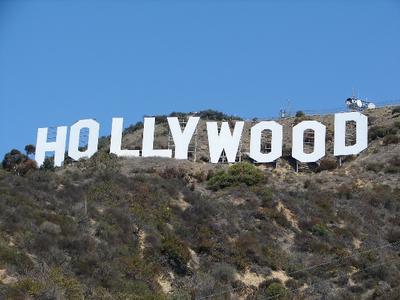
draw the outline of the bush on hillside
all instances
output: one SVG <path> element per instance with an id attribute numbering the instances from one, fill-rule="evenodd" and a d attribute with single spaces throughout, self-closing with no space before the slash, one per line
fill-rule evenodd
<path id="1" fill-rule="evenodd" d="M 203 119 L 210 120 L 220 121 L 227 120 L 241 120 L 243 119 L 237 116 L 229 115 L 215 110 L 209 109 L 208 110 L 204 110 L 197 113 L 195 115 Z"/>
<path id="2" fill-rule="evenodd" d="M 269 207 L 271 206 L 274 194 L 270 187 L 260 186 L 256 186 L 251 190 L 258 196 L 261 201 L 261 206 L 264 207 Z"/>
<path id="3" fill-rule="evenodd" d="M 235 281 L 236 269 L 232 266 L 226 263 L 221 262 L 223 263 L 218 263 L 214 265 L 211 271 L 211 273 L 214 279 L 218 282 L 225 284 L 230 284 Z"/>
<path id="4" fill-rule="evenodd" d="M 392 127 L 378 126 L 374 126 L 369 129 L 369 139 L 370 141 L 374 140 L 378 138 L 383 138 L 389 135 L 394 135 L 397 133 L 398 129 L 396 126 L 396 124 L 395 123 Z"/>
<path id="5" fill-rule="evenodd" d="M 312 226 L 311 231 L 314 235 L 320 236 L 324 236 L 328 235 L 329 231 L 327 227 L 323 224 L 316 224 Z"/>
<path id="6" fill-rule="evenodd" d="M 370 140 L 374 140 L 378 138 L 381 138 L 385 136 L 387 132 L 387 129 L 385 127 L 381 126 L 374 126 L 369 129 L 369 138 Z"/>
<path id="7" fill-rule="evenodd" d="M 400 242 L 400 230 L 391 229 L 388 233 L 386 238 L 388 242 L 394 244 L 398 245 Z"/>
<path id="8" fill-rule="evenodd" d="M 400 155 L 397 155 L 388 160 L 388 163 L 384 170 L 385 173 L 395 174 L 396 173 L 400 173 Z"/>
<path id="9" fill-rule="evenodd" d="M 272 283 L 266 288 L 265 293 L 268 298 L 272 299 L 276 299 L 280 300 L 289 299 L 288 296 L 288 291 L 281 283 L 275 282 L 273 283 Z"/>
<path id="10" fill-rule="evenodd" d="M 0 268 L 2 268 L 7 264 L 14 265 L 16 270 L 22 273 L 26 273 L 34 268 L 34 264 L 30 258 L 24 253 L 19 251 L 13 247 L 9 246 L 1 237 L 0 242 Z"/>
<path id="11" fill-rule="evenodd" d="M 172 235 L 167 235 L 162 242 L 162 253 L 168 257 L 170 265 L 172 266 L 177 273 L 183 275 L 187 273 L 187 264 L 191 258 L 190 253 L 186 245 L 176 237 Z"/>
<path id="12" fill-rule="evenodd" d="M 295 115 L 295 117 L 300 118 L 300 117 L 304 117 L 305 115 L 306 114 L 302 111 L 297 111 Z"/>
<path id="13" fill-rule="evenodd" d="M 374 171 L 372 172 L 378 173 L 383 170 L 384 166 L 385 165 L 379 162 L 377 162 L 371 161 L 373 162 L 368 162 L 365 167 L 367 171 Z"/>
<path id="14" fill-rule="evenodd" d="M 40 169 L 45 170 L 53 171 L 55 170 L 54 163 L 54 157 L 46 157 L 43 163 L 40 167 Z"/>
<path id="15" fill-rule="evenodd" d="M 392 114 L 396 114 L 400 113 L 400 106 L 397 106 L 392 109 Z"/>
<path id="16" fill-rule="evenodd" d="M 138 130 L 143 129 L 143 123 L 144 122 L 140 121 L 136 123 L 131 125 L 125 129 L 124 130 L 123 134 L 133 133 Z"/>
<path id="17" fill-rule="evenodd" d="M 264 259 L 262 248 L 259 241 L 254 233 L 244 233 L 239 236 L 234 243 L 232 248 L 235 252 L 234 257 L 234 261 L 236 265 L 239 270 L 244 270 L 253 264 L 260 264 Z"/>
<path id="18" fill-rule="evenodd" d="M 263 250 L 264 258 L 266 261 L 267 266 L 274 270 L 280 270 L 288 268 L 289 258 L 286 252 L 279 247 L 279 245 L 274 244 L 270 244 L 266 246 L 265 246 Z"/>
<path id="19" fill-rule="evenodd" d="M 193 113 L 179 112 L 171 112 L 169 115 L 169 117 L 187 118 L 189 116 L 193 115 Z"/>
<path id="20" fill-rule="evenodd" d="M 325 158 L 320 161 L 320 165 L 316 168 L 316 171 L 319 172 L 326 170 L 329 171 L 333 170 L 337 168 L 337 163 L 335 159 L 331 158 Z"/>
<path id="21" fill-rule="evenodd" d="M 383 145 L 386 145 L 384 146 L 391 144 L 398 144 L 400 141 L 400 137 L 394 134 L 388 134 L 390 135 L 386 135 L 383 139 Z"/>
<path id="22" fill-rule="evenodd" d="M 303 121 L 312 120 L 312 118 L 311 117 L 306 115 L 303 111 L 298 111 L 297 113 L 296 111 L 295 119 L 293 125 L 296 125 L 302 122 Z"/>
<path id="23" fill-rule="evenodd" d="M 386 208 L 390 207 L 393 202 L 394 200 L 395 202 L 395 197 L 393 197 L 393 192 L 389 185 L 382 184 L 375 184 L 371 187 L 365 187 L 365 188 L 362 195 L 363 200 L 370 204 L 372 206 L 376 208 L 381 208 L 385 207 Z"/>
<path id="24" fill-rule="evenodd" d="M 353 190 L 353 188 L 350 184 L 342 183 L 337 189 L 337 194 L 340 198 L 344 199 L 343 198 L 348 200 L 351 199 L 352 194 Z"/>
<path id="25" fill-rule="evenodd" d="M 221 189 L 227 187 L 238 185 L 242 183 L 248 186 L 252 186 L 257 184 L 261 182 L 264 178 L 263 172 L 253 165 L 249 163 L 242 162 L 233 165 L 226 171 L 223 170 L 218 172 L 214 175 L 208 180 L 208 188 L 215 190 Z"/>

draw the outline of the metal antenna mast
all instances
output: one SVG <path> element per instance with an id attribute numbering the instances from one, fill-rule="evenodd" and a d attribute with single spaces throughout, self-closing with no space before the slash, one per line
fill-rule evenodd
<path id="1" fill-rule="evenodd" d="M 291 104 L 290 99 L 287 99 L 286 105 L 280 110 L 280 112 L 279 116 L 281 119 L 290 116 L 290 112 Z"/>

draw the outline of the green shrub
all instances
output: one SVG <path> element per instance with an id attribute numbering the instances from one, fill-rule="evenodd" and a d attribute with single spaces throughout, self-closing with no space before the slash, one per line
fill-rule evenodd
<path id="1" fill-rule="evenodd" d="M 131 125 L 128 127 L 124 129 L 123 134 L 133 133 L 138 130 L 143 129 L 143 122 L 140 121 L 136 123 Z"/>
<path id="2" fill-rule="evenodd" d="M 182 274 L 187 274 L 187 264 L 191 258 L 190 253 L 186 245 L 179 239 L 172 235 L 168 234 L 162 242 L 162 248 L 161 252 L 168 257 L 170 265 L 174 268 L 177 273 Z"/>
<path id="3" fill-rule="evenodd" d="M 20 279 L 19 281 L 15 283 L 14 287 L 28 295 L 33 297 L 37 297 L 41 294 L 45 287 L 43 283 L 32 278 L 28 277 L 26 278 Z"/>
<path id="4" fill-rule="evenodd" d="M 164 295 L 156 292 L 149 287 L 147 283 L 142 281 L 134 280 L 132 281 L 124 281 L 121 287 L 121 291 L 116 293 L 116 297 L 111 299 L 137 300 L 165 300 L 169 299 Z"/>
<path id="5" fill-rule="evenodd" d="M 129 252 L 127 255 L 120 258 L 118 260 L 119 269 L 126 278 L 131 279 L 140 279 L 148 282 L 153 280 L 152 278 L 159 275 L 161 271 L 160 267 L 155 261 L 152 256 L 149 260 L 146 252 L 144 257 L 139 253 L 133 255 Z M 155 251 L 153 253 L 149 255 L 154 255 Z M 115 265 L 112 261 L 111 265 Z"/>
<path id="6" fill-rule="evenodd" d="M 288 257 L 285 251 L 283 251 L 278 245 L 274 245 L 272 244 L 267 246 L 263 249 L 263 251 L 264 257 L 266 261 L 267 266 L 274 270 L 279 270 L 286 269 L 288 265 Z"/>
<path id="7" fill-rule="evenodd" d="M 327 227 L 323 224 L 316 224 L 312 226 L 311 231 L 314 235 L 323 236 L 324 236 L 328 235 L 329 231 Z"/>
<path id="8" fill-rule="evenodd" d="M 372 188 L 366 187 L 363 192 L 361 198 L 362 196 L 363 202 L 364 201 L 374 207 L 388 207 L 392 204 L 395 199 L 393 196 L 392 190 L 389 186 L 382 184 L 375 184 Z"/>
<path id="9" fill-rule="evenodd" d="M 50 281 L 56 285 L 58 287 L 66 291 L 65 292 L 66 299 L 84 299 L 84 294 L 83 287 L 79 280 L 74 277 L 65 275 L 62 271 L 61 268 L 52 268 L 49 272 L 49 277 Z"/>
<path id="10" fill-rule="evenodd" d="M 187 289 L 181 288 L 183 289 L 177 288 L 175 288 L 169 296 L 168 299 L 171 300 L 188 300 L 192 299 L 190 291 L 185 290 Z"/>
<path id="11" fill-rule="evenodd" d="M 227 187 L 238 185 L 242 183 L 248 186 L 256 185 L 261 182 L 264 178 L 263 172 L 253 165 L 249 163 L 244 162 L 238 163 L 231 166 L 229 168 L 227 171 L 219 171 L 208 180 L 208 188 L 215 190 L 221 189 Z"/>
<path id="12" fill-rule="evenodd" d="M 276 208 L 268 209 L 266 212 L 266 214 L 267 218 L 275 220 L 275 222 L 285 228 L 291 228 L 292 224 L 291 223 L 287 218 L 283 212 L 275 207 Z"/>
<path id="13" fill-rule="evenodd" d="M 316 171 L 319 172 L 326 170 L 330 171 L 336 169 L 337 167 L 337 163 L 335 159 L 329 158 L 325 158 L 320 161 L 320 165 L 317 167 Z"/>
<path id="14" fill-rule="evenodd" d="M 262 261 L 263 257 L 262 249 L 256 237 L 253 233 L 245 233 L 240 235 L 234 243 L 233 249 L 235 250 L 234 259 L 235 263 L 240 270 L 243 270 L 250 265 L 254 263 L 259 263 Z"/>
<path id="15" fill-rule="evenodd" d="M 197 226 L 195 234 L 196 240 L 196 245 L 195 249 L 197 253 L 206 254 L 212 254 L 215 248 L 216 248 L 216 244 L 214 240 L 212 239 L 213 233 L 209 227 L 205 224 L 200 224 L 202 225 Z"/>
<path id="16" fill-rule="evenodd" d="M 1 240 L 0 243 L 0 265 L 4 265 L 7 264 L 15 266 L 18 271 L 22 273 L 25 273 L 33 269 L 34 265 L 32 261 L 26 254 L 21 252 L 13 247 L 9 246 L 5 241 Z"/>
<path id="17" fill-rule="evenodd" d="M 392 173 L 390 174 L 400 173 L 400 156 L 394 156 L 389 160 L 387 165 L 384 170 L 386 174 L 387 173 Z"/>
<path id="18" fill-rule="evenodd" d="M 55 170 L 54 163 L 54 157 L 46 157 L 43 163 L 40 167 L 40 169 L 45 170 L 53 171 Z"/>
<path id="19" fill-rule="evenodd" d="M 233 181 L 231 177 L 225 171 L 221 170 L 211 177 L 208 181 L 208 187 L 211 189 L 216 190 L 227 187 L 233 185 Z"/>
<path id="20" fill-rule="evenodd" d="M 399 244 L 400 242 L 400 230 L 391 229 L 388 233 L 386 237 L 389 243 L 394 243 Z"/>
<path id="21" fill-rule="evenodd" d="M 378 138 L 382 138 L 386 135 L 388 131 L 386 127 L 380 126 L 374 126 L 369 129 L 369 138 L 370 140 L 374 140 Z"/>
<path id="22" fill-rule="evenodd" d="M 294 119 L 293 126 L 294 126 L 302 122 L 303 121 L 312 120 L 312 117 L 310 116 L 305 115 L 303 112 L 298 112 L 299 114 L 298 115 L 300 116 L 296 116 L 295 121 Z"/>
<path id="23" fill-rule="evenodd" d="M 243 119 L 237 116 L 229 115 L 215 110 L 209 109 L 208 110 L 204 110 L 197 113 L 195 115 L 203 119 L 219 121 L 226 120 L 241 120 Z"/>
<path id="24" fill-rule="evenodd" d="M 273 191 L 268 187 L 267 187 L 259 185 L 253 188 L 253 192 L 255 192 L 260 199 L 262 203 L 261 204 L 262 207 L 270 207 L 272 203 L 273 197 Z"/>
<path id="25" fill-rule="evenodd" d="M 396 126 L 397 125 L 395 125 L 391 127 L 379 126 L 374 126 L 369 129 L 369 139 L 370 141 L 374 140 L 378 138 L 383 138 L 388 135 L 394 135 L 397 133 L 398 129 Z"/>
<path id="26" fill-rule="evenodd" d="M 217 264 L 213 266 L 211 273 L 214 279 L 218 282 L 225 284 L 231 284 L 235 279 L 236 269 L 232 266 L 228 264 L 224 263 L 217 263 Z"/>
<path id="27" fill-rule="evenodd" d="M 397 106 L 392 109 L 392 114 L 396 114 L 400 113 L 400 106 Z"/>
<path id="28" fill-rule="evenodd" d="M 373 162 L 368 162 L 366 165 L 366 170 L 368 171 L 372 171 L 376 173 L 378 173 L 383 170 L 384 166 L 382 163 L 378 162 L 371 161 Z"/>
<path id="29" fill-rule="evenodd" d="M 284 300 L 288 299 L 288 292 L 286 288 L 281 284 L 277 282 L 273 282 L 275 283 L 272 283 L 266 288 L 265 293 L 266 291 L 266 296 L 272 299 Z"/>
<path id="30" fill-rule="evenodd" d="M 396 144 L 398 144 L 400 141 L 400 137 L 394 134 L 388 134 L 390 135 L 386 135 L 383 139 L 383 145 Z"/>
<path id="31" fill-rule="evenodd" d="M 342 183 L 337 189 L 337 193 L 340 198 L 350 199 L 352 195 L 353 189 L 351 185 L 344 183 Z"/>

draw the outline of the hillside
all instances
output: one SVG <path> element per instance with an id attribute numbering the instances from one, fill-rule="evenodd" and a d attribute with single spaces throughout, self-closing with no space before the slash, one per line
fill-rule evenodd
<path id="1" fill-rule="evenodd" d="M 103 138 L 101 150 L 88 161 L 68 162 L 63 168 L 30 170 L 23 176 L 0 168 L 0 299 L 400 299 L 400 109 L 387 107 L 365 112 L 368 116 L 370 141 L 368 149 L 356 157 L 346 157 L 338 168 L 330 155 L 314 168 L 303 167 L 299 173 L 294 172 L 292 160 L 286 156 L 279 160 L 276 167 L 268 165 L 255 166 L 245 161 L 249 135 L 243 135 L 243 162 L 232 165 L 207 163 L 207 139 L 203 119 L 198 131 L 199 147 L 196 162 L 157 158 L 140 158 L 124 159 L 108 154 L 108 138 Z M 140 146 L 142 127 L 138 124 L 125 130 L 124 145 L 132 148 Z M 284 126 L 285 149 L 290 149 L 290 126 L 308 116 L 301 116 L 278 121 Z M 311 117 L 327 125 L 327 151 L 331 154 L 333 115 Z M 165 121 L 160 120 L 157 127 L 156 146 L 166 147 L 168 132 Z M 252 122 L 246 122 L 247 129 Z"/>

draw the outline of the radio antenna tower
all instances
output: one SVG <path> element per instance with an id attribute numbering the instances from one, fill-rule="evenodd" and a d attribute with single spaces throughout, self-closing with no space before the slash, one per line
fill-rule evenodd
<path id="1" fill-rule="evenodd" d="M 280 110 L 279 117 L 282 119 L 290 116 L 291 103 L 290 99 L 287 99 L 286 105 L 281 109 Z"/>
<path id="2" fill-rule="evenodd" d="M 358 99 L 358 93 L 356 97 L 355 89 L 353 86 L 352 91 L 352 98 L 356 99 L 357 97 Z"/>

